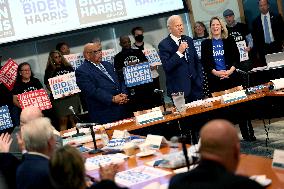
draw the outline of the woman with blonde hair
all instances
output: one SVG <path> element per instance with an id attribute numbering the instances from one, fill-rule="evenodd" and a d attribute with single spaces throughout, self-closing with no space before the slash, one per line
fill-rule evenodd
<path id="1" fill-rule="evenodd" d="M 70 121 L 73 127 L 75 126 L 75 122 L 72 113 L 69 109 L 70 106 L 72 106 L 76 114 L 80 112 L 80 99 L 78 94 L 69 94 L 71 95 L 67 96 L 57 99 L 53 99 L 51 94 L 51 99 L 54 112 L 56 116 L 59 120 L 59 129 L 62 130 L 66 130 L 67 128 L 68 121 Z M 49 53 L 49 55 L 46 67 L 44 79 L 44 82 L 49 91 L 51 92 L 51 89 L 49 85 L 48 79 L 51 78 L 61 75 L 67 74 L 73 72 L 74 72 L 74 70 L 70 63 L 68 63 L 66 59 L 64 57 L 59 51 L 55 50 Z"/>
<path id="2" fill-rule="evenodd" d="M 236 71 L 236 65 L 240 63 L 240 57 L 237 45 L 232 37 L 228 36 L 228 32 L 226 27 L 223 21 L 218 17 L 212 17 L 210 21 L 210 26 L 209 39 L 204 40 L 201 45 L 201 60 L 204 69 L 207 75 L 209 91 L 212 93 L 226 90 L 240 85 Z M 252 141 L 256 140 L 251 122 L 244 112 L 239 113 L 239 125 L 243 139 L 246 141 Z"/>

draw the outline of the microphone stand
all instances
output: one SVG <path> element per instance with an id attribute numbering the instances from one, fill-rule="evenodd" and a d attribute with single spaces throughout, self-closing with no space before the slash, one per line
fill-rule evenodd
<path id="1" fill-rule="evenodd" d="M 89 151 L 88 153 L 91 154 L 95 154 L 100 153 L 103 151 L 100 149 L 98 149 L 96 142 L 95 133 L 93 129 L 93 126 L 97 125 L 95 124 L 87 124 L 88 128 L 89 127 L 91 134 L 94 146 L 94 149 Z"/>
<path id="2" fill-rule="evenodd" d="M 76 114 L 72 106 L 70 106 L 69 109 L 72 113 L 75 118 L 76 118 L 78 122 L 82 123 L 82 121 Z M 85 133 L 80 133 L 78 128 L 75 124 L 76 134 L 73 134 L 72 137 L 77 137 L 85 135 Z"/>
<path id="3" fill-rule="evenodd" d="M 186 163 L 186 164 L 188 171 L 190 170 L 190 166 L 188 154 L 186 144 L 186 136 L 185 135 L 181 135 L 180 140 L 180 141 L 182 144 L 182 148 Z"/>

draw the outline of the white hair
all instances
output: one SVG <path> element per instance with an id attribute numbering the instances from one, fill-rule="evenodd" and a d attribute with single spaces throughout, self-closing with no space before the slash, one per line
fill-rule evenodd
<path id="1" fill-rule="evenodd" d="M 53 126 L 51 124 L 50 119 L 42 117 L 43 118 L 38 118 L 30 121 L 26 124 L 22 126 L 21 130 L 21 134 L 25 144 L 27 151 L 41 152 L 47 149 L 48 145 L 48 141 L 53 137 L 54 137 L 53 131 L 55 130 Z"/>
<path id="2" fill-rule="evenodd" d="M 169 27 L 173 22 L 174 21 L 177 19 L 181 19 L 182 18 L 178 15 L 174 15 L 170 16 L 167 20 L 167 27 Z"/>

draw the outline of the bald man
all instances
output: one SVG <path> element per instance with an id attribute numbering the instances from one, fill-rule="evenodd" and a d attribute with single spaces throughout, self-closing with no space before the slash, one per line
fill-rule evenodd
<path id="1" fill-rule="evenodd" d="M 246 177 L 235 175 L 235 172 L 237 168 L 240 156 L 240 145 L 238 136 L 233 124 L 225 120 L 213 120 L 206 124 L 202 129 L 200 133 L 201 140 L 200 153 L 201 157 L 201 161 L 197 168 L 189 172 L 185 173 L 179 174 L 173 177 L 170 182 L 169 189 L 221 189 L 260 189 L 264 187 Z"/>
<path id="2" fill-rule="evenodd" d="M 13 140 L 11 144 L 10 149 L 9 151 L 15 153 L 15 152 L 17 153 L 24 152 L 21 150 L 24 150 L 25 152 L 24 143 L 23 145 L 21 138 L 18 136 L 17 138 L 18 133 L 19 133 L 22 126 L 35 119 L 39 118 L 44 117 L 41 110 L 37 107 L 30 106 L 23 109 L 20 115 L 20 125 L 19 127 L 15 127 L 12 133 L 11 132 L 11 136 Z M 60 136 L 59 132 L 54 129 L 54 132 L 56 140 L 56 146 L 57 148 L 62 146 L 62 139 Z"/>
<path id="3" fill-rule="evenodd" d="M 158 46 L 160 58 L 166 75 L 166 83 L 168 96 L 171 97 L 171 93 L 184 92 L 186 103 L 202 98 L 202 67 L 199 61 L 197 53 L 194 46 L 192 38 L 189 37 L 183 34 L 184 32 L 184 27 L 182 19 L 179 15 L 173 15 L 168 18 L 167 22 L 167 26 L 170 33 L 167 37 L 160 42 Z"/>
<path id="4" fill-rule="evenodd" d="M 124 106 L 128 101 L 128 99 L 125 85 L 121 82 L 119 82 L 118 78 L 111 63 L 102 60 L 102 47 L 99 41 L 94 43 L 89 43 L 84 46 L 83 54 L 85 59 L 83 64 L 75 71 L 77 85 L 78 85 L 85 98 L 87 105 L 89 116 L 90 121 L 101 124 L 113 122 L 124 118 Z"/>

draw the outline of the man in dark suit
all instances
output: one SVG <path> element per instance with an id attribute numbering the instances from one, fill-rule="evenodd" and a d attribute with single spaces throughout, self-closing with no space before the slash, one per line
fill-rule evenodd
<path id="1" fill-rule="evenodd" d="M 167 37 L 160 42 L 158 46 L 159 50 L 159 54 L 161 59 L 166 76 L 166 80 L 167 92 L 170 97 L 172 93 L 183 92 L 186 100 L 186 103 L 202 98 L 202 68 L 200 62 L 199 64 L 198 56 L 195 49 L 192 38 L 187 36 L 183 35 L 184 29 L 183 22 L 180 16 L 176 15 L 173 15 L 167 19 L 167 25 L 170 33 Z"/>
<path id="2" fill-rule="evenodd" d="M 119 120 L 124 118 L 124 104 L 128 101 L 126 89 L 125 85 L 119 81 L 112 64 L 108 62 L 102 61 L 102 48 L 99 42 L 89 43 L 85 45 L 83 55 L 84 53 L 85 60 L 83 64 L 75 71 L 77 86 L 78 85 L 86 100 L 89 114 L 90 121 L 102 124 L 104 123 L 108 123 Z"/>
<path id="3" fill-rule="evenodd" d="M 269 11 L 269 4 L 268 0 L 259 0 L 258 3 L 261 14 L 253 21 L 253 29 L 252 33 L 255 45 L 257 52 L 262 64 L 266 66 L 265 55 L 268 54 L 280 52 L 283 50 L 284 30 L 284 23 L 282 17 L 278 14 L 274 14 L 273 12 Z"/>
<path id="4" fill-rule="evenodd" d="M 234 127 L 231 123 L 225 120 L 213 120 L 206 124 L 202 129 L 200 133 L 201 139 L 201 145 L 199 150 L 201 157 L 201 162 L 196 168 L 191 171 L 184 173 L 178 174 L 172 178 L 170 182 L 169 189 L 241 189 L 260 189 L 264 187 L 246 177 L 237 175 L 234 174 L 236 170 L 239 161 L 240 155 L 240 145 L 239 140 L 236 129 Z"/>
<path id="5" fill-rule="evenodd" d="M 17 169 L 16 178 L 17 189 L 38 189 L 36 188 L 53 189 L 52 185 L 50 181 L 49 164 L 49 158 L 53 153 L 55 148 L 56 140 L 53 133 L 54 128 L 48 118 L 38 118 L 28 122 L 21 129 L 21 135 L 23 139 L 26 149 L 28 152 L 23 155 L 23 161 Z"/>

